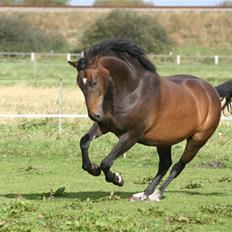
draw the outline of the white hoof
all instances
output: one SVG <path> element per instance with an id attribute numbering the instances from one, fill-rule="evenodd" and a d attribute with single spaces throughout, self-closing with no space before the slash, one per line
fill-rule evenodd
<path id="1" fill-rule="evenodd" d="M 154 193 L 153 193 L 147 197 L 147 200 L 150 201 L 154 201 L 159 202 L 161 198 L 161 194 L 159 190 L 155 190 Z"/>
<path id="2" fill-rule="evenodd" d="M 147 197 L 144 192 L 139 193 L 134 194 L 130 197 L 130 201 L 143 201 L 147 199 Z"/>
<path id="3" fill-rule="evenodd" d="M 122 178 L 120 174 L 119 173 L 115 173 L 116 176 L 118 180 L 118 183 L 122 183 Z"/>

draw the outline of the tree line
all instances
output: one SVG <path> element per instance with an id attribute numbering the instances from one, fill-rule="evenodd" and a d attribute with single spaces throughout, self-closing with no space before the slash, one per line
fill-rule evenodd
<path id="1" fill-rule="evenodd" d="M 69 5 L 71 1 L 69 0 L 1 0 L 0 2 L 1 4 L 16 5 Z M 136 6 L 153 5 L 152 2 L 150 2 L 142 0 L 100 0 L 95 0 L 93 4 L 93 6 L 118 6 L 116 5 L 124 6 L 122 5 L 129 6 Z"/>
<path id="2" fill-rule="evenodd" d="M 95 0 L 93 4 L 93 6 L 154 6 L 154 3 L 148 0 L 149 1 L 145 0 Z M 71 1 L 69 0 L 1 0 L 0 3 L 0 4 L 15 5 L 49 5 L 69 5 Z M 232 6 L 232 0 L 221 0 L 223 1 L 219 1 L 216 5 L 221 6 Z"/>
<path id="3" fill-rule="evenodd" d="M 0 3 L 0 4 L 13 5 L 49 5 L 47 6 L 52 5 L 68 5 L 70 1 L 68 0 L 1 0 Z"/>

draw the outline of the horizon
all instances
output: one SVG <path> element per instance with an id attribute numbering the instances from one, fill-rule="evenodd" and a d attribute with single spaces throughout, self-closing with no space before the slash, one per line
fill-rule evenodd
<path id="1" fill-rule="evenodd" d="M 146 2 L 150 2 L 154 4 L 154 5 L 161 6 L 215 6 L 222 2 L 221 0 L 194 0 L 196 1 L 188 0 L 183 1 L 181 0 L 151 0 L 149 1 L 144 1 Z M 96 0 L 71 0 L 69 3 L 69 4 L 74 6 L 77 5 L 82 5 L 91 6 L 94 2 Z"/>

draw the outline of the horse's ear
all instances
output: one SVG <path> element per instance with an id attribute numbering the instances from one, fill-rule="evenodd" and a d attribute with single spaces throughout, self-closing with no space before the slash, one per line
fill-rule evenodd
<path id="1" fill-rule="evenodd" d="M 75 68 L 77 68 L 78 64 L 77 60 L 76 62 L 70 61 L 68 61 L 69 64 Z"/>

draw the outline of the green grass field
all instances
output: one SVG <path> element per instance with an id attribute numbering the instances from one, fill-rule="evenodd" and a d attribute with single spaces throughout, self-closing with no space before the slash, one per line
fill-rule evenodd
<path id="1" fill-rule="evenodd" d="M 158 203 L 146 202 L 131 202 L 127 200 L 134 193 L 143 191 L 157 170 L 158 162 L 155 148 L 137 145 L 128 152 L 125 159 L 119 158 L 113 166 L 113 170 L 122 173 L 125 183 L 123 187 L 118 187 L 104 181 L 104 176 L 94 177 L 85 172 L 81 168 L 81 156 L 79 146 L 79 141 L 82 135 L 87 131 L 91 124 L 90 120 L 63 120 L 63 134 L 59 135 L 56 120 L 33 120 L 1 121 L 0 136 L 0 231 L 128 231 L 231 231 L 232 204 L 231 197 L 232 169 L 232 140 L 231 135 L 232 127 L 230 122 L 221 124 L 212 138 L 183 172 L 167 189 L 162 200 Z M 58 95 L 60 77 L 64 82 L 64 92 L 72 94 L 64 95 L 65 107 L 65 113 L 78 113 L 83 104 L 83 100 L 75 83 L 76 71 L 63 61 L 36 63 L 36 70 L 31 62 L 15 63 L 11 60 L 0 64 L 0 75 L 1 113 L 30 113 L 33 108 L 29 101 L 31 99 L 36 108 L 35 112 L 42 114 L 44 109 L 48 109 L 50 113 L 56 112 L 56 87 Z M 158 72 L 163 76 L 181 73 L 192 74 L 201 77 L 214 85 L 221 83 L 231 78 L 232 68 L 228 65 L 157 65 Z M 92 143 L 90 150 L 91 159 L 98 164 L 115 144 L 117 140 L 113 135 L 108 134 Z M 175 146 L 173 150 L 173 161 L 178 161 L 185 144 L 184 142 Z"/>
<path id="2" fill-rule="evenodd" d="M 40 87 L 44 87 L 59 86 L 59 80 L 63 79 L 65 86 L 75 86 L 76 70 L 69 65 L 65 59 L 63 60 L 47 61 L 45 60 L 40 62 L 38 61 L 34 67 L 33 62 L 25 60 L 21 61 L 22 62 L 12 60 L 5 62 L 0 62 L 0 86 L 7 86 L 16 85 Z M 153 59 L 153 61 L 157 68 L 159 74 L 163 76 L 178 74 L 191 74 L 206 80 L 213 84 L 218 84 L 224 81 L 228 80 L 232 78 L 232 68 L 230 64 L 222 64 L 217 66 L 212 64 L 211 65 L 205 64 L 197 64 L 193 65 L 189 64 L 182 65 L 168 64 L 163 64 L 162 61 Z"/>
<path id="3" fill-rule="evenodd" d="M 9 59 L 7 60 L 1 60 L 0 65 L 0 103 L 1 107 L 0 114 L 9 114 L 54 113 L 59 113 L 58 97 L 59 98 L 60 79 L 62 79 L 64 88 L 63 91 L 63 113 L 86 113 L 85 105 L 82 93 L 76 84 L 76 78 L 77 74 L 76 70 L 69 65 L 65 59 L 63 61 L 59 59 L 38 61 L 35 67 L 30 60 L 20 60 Z M 154 60 L 158 72 L 161 76 L 165 76 L 177 74 L 189 74 L 197 76 L 208 81 L 213 85 L 217 85 L 231 79 L 232 66 L 224 64 L 224 65 L 221 64 L 217 66 L 213 65 L 184 65 L 164 64 L 157 60 Z"/>
<path id="4" fill-rule="evenodd" d="M 91 123 L 87 120 L 65 121 L 63 135 L 58 134 L 56 120 L 34 120 L 30 121 L 22 120 L 15 123 L 0 126 L 0 205 L 0 231 L 169 231 L 231 231 L 232 204 L 231 191 L 232 176 L 231 135 L 232 128 L 230 123 L 222 124 L 208 143 L 200 152 L 198 156 L 190 163 L 179 177 L 171 183 L 164 195 L 163 199 L 159 203 L 149 202 L 131 202 L 127 199 L 134 193 L 143 191 L 157 170 L 158 161 L 155 148 L 137 145 L 128 152 L 125 159 L 119 158 L 113 166 L 113 170 L 122 173 L 125 183 L 123 187 L 118 187 L 104 181 L 104 176 L 94 177 L 85 172 L 81 168 L 81 156 L 79 148 L 79 139 L 88 129 Z M 109 134 L 91 143 L 90 153 L 92 160 L 99 163 L 110 150 L 118 139 Z M 175 146 L 173 152 L 173 161 L 178 161 L 184 146 L 184 142 Z M 64 193 L 60 188 L 65 187 Z"/>

